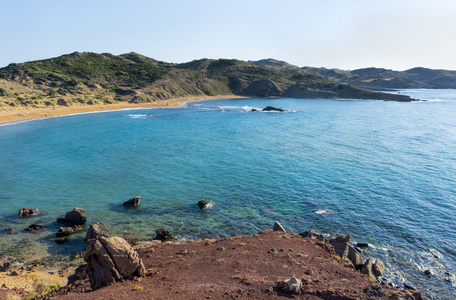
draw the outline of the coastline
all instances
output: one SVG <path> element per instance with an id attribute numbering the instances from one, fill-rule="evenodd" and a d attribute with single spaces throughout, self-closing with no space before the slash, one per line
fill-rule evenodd
<path id="1" fill-rule="evenodd" d="M 0 110 L 0 125 L 15 123 L 37 119 L 83 113 L 128 109 L 154 108 L 177 107 L 183 106 L 184 103 L 210 100 L 227 99 L 244 99 L 249 97 L 247 97 L 232 95 L 220 95 L 216 96 L 199 96 L 175 98 L 153 102 L 141 103 L 136 103 L 132 104 L 127 102 L 125 103 L 107 104 L 63 106 L 49 107 L 31 107 L 33 106 L 12 107 L 7 110 Z"/>

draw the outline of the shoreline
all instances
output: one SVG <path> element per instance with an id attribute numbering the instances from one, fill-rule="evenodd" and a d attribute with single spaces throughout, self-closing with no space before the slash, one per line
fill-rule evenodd
<path id="1" fill-rule="evenodd" d="M 225 99 L 247 99 L 248 97 L 232 95 L 220 95 L 216 96 L 199 96 L 175 98 L 153 102 L 131 104 L 131 103 L 102 104 L 90 105 L 59 106 L 53 107 L 31 107 L 33 106 L 12 107 L 7 110 L 0 110 L 0 126 L 4 125 L 20 123 L 25 121 L 69 115 L 96 112 L 110 111 L 128 109 L 157 108 L 178 107 L 182 107 L 185 103 L 201 101 Z"/>

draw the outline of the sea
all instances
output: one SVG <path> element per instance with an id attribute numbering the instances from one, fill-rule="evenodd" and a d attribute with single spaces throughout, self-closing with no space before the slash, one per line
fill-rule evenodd
<path id="1" fill-rule="evenodd" d="M 192 102 L 178 108 L 150 108 L 79 114 L 26 121 L 0 126 L 0 253 L 14 256 L 25 262 L 45 258 L 59 259 L 85 249 L 84 238 L 89 223 L 104 222 L 114 235 L 135 234 L 142 240 L 153 240 L 157 227 L 168 229 L 180 240 L 226 237 L 236 235 L 251 235 L 271 227 L 276 220 L 288 231 L 299 233 L 311 229 L 329 236 L 350 235 L 353 243 L 369 243 L 362 256 L 382 260 L 386 270 L 384 281 L 401 287 L 412 286 L 431 299 L 456 299 L 456 90 L 418 90 L 390 91 L 428 101 L 402 102 L 366 100 L 294 99 L 241 99 Z M 88 220 L 84 231 L 72 235 L 66 244 L 55 243 L 55 234 L 60 226 L 55 220 L 76 207 L 84 208 Z M 24 207 L 37 208 L 42 213 L 28 218 L 18 218 L 18 210 Z M 135 196 L 141 196 L 140 208 L 123 208 L 123 202 Z M 36 234 L 23 230 L 33 223 L 44 225 L 46 230 Z M 266 106 L 278 107 L 288 112 L 250 112 L 253 108 L 260 110 Z M 213 204 L 210 209 L 200 210 L 196 202 L 206 198 Z"/>

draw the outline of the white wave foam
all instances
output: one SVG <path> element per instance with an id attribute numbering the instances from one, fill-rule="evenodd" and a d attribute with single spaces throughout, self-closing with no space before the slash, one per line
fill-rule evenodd
<path id="1" fill-rule="evenodd" d="M 330 215 L 334 213 L 334 211 L 328 210 L 316 210 L 315 213 L 321 215 Z"/>
<path id="2" fill-rule="evenodd" d="M 133 119 L 145 119 L 151 117 L 155 117 L 152 115 L 146 114 L 148 115 L 140 114 L 129 114 L 128 116 Z"/>

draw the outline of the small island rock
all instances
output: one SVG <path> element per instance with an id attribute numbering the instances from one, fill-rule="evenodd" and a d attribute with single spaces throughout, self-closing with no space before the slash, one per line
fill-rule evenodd
<path id="1" fill-rule="evenodd" d="M 134 197 L 124 202 L 123 205 L 125 207 L 136 207 L 140 206 L 140 196 L 135 196 L 137 197 Z"/>
<path id="2" fill-rule="evenodd" d="M 199 208 L 204 210 L 205 209 L 211 208 L 210 207 L 210 201 L 205 199 L 201 200 L 198 203 Z"/>
<path id="3" fill-rule="evenodd" d="M 87 220 L 85 215 L 85 211 L 81 208 L 75 208 L 71 211 L 66 213 L 65 217 L 63 218 L 58 218 L 56 222 L 69 226 L 77 225 L 81 225 L 85 224 Z"/>
<path id="4" fill-rule="evenodd" d="M 174 239 L 174 237 L 170 231 L 163 228 L 160 228 L 156 230 L 156 237 L 153 239 L 158 240 L 159 240 L 163 242 L 169 241 L 173 241 Z"/>
<path id="5" fill-rule="evenodd" d="M 39 212 L 39 210 L 38 209 L 30 208 L 23 208 L 19 210 L 19 217 L 21 218 L 28 217 L 32 215 L 38 214 Z"/>

